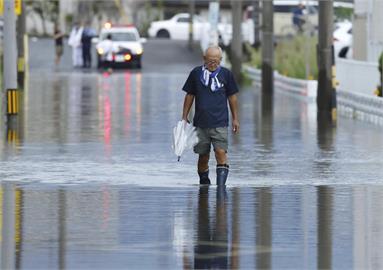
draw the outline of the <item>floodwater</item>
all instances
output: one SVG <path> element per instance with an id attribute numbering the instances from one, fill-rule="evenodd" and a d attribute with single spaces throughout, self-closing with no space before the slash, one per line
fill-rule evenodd
<path id="1" fill-rule="evenodd" d="M 383 269 L 382 243 L 383 237 L 382 214 L 383 144 L 382 127 L 341 117 L 335 127 L 317 123 L 315 105 L 276 90 L 273 101 L 263 96 L 254 86 L 242 87 L 239 97 L 241 130 L 239 135 L 229 135 L 230 175 L 226 189 L 199 186 L 196 171 L 196 156 L 190 151 L 178 162 L 171 149 L 171 130 L 182 114 L 183 93 L 180 89 L 194 62 L 184 63 L 171 53 L 183 51 L 180 44 L 148 42 L 146 50 L 164 48 L 165 58 L 178 60 L 161 67 L 152 52 L 145 60 L 143 70 L 120 70 L 112 73 L 75 71 L 68 69 L 54 71 L 37 67 L 31 71 L 25 95 L 24 111 L 14 137 L 6 134 L 0 145 L 0 168 L 2 216 L 1 268 L 38 269 L 313 269 Z M 215 163 L 212 159 L 210 165 L 213 182 Z"/>
<path id="2" fill-rule="evenodd" d="M 228 186 L 224 191 L 213 186 L 149 187 L 129 185 L 90 184 L 84 185 L 59 185 L 23 184 L 15 186 L 3 183 L 3 192 L 15 192 L 16 225 L 3 228 L 3 234 L 16 235 L 16 240 L 12 249 L 2 243 L 3 252 L 8 251 L 14 256 L 2 257 L 2 270 L 14 265 L 20 269 L 309 269 L 379 269 L 383 267 L 382 249 L 383 225 L 382 210 L 383 186 L 274 186 L 254 187 Z"/>

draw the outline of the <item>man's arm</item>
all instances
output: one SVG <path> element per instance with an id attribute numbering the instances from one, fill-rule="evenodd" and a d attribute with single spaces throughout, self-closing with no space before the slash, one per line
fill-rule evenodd
<path id="1" fill-rule="evenodd" d="M 192 105 L 194 101 L 194 95 L 188 94 L 186 94 L 185 97 L 183 107 L 182 120 L 188 121 L 188 116 Z"/>
<path id="2" fill-rule="evenodd" d="M 228 99 L 231 112 L 232 116 L 232 126 L 234 133 L 238 133 L 239 131 L 239 125 L 240 127 L 238 116 L 238 105 L 237 96 L 238 95 L 234 94 L 230 96 L 229 95 Z"/>

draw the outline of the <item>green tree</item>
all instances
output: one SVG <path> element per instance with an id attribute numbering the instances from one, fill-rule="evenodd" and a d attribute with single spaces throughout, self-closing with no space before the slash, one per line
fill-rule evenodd
<path id="1" fill-rule="evenodd" d="M 43 35 L 47 35 L 46 20 L 54 22 L 57 21 L 59 10 L 59 0 L 26 0 L 25 3 L 26 7 L 26 11 L 27 13 L 32 12 L 34 12 L 39 15 L 42 21 L 43 31 Z"/>

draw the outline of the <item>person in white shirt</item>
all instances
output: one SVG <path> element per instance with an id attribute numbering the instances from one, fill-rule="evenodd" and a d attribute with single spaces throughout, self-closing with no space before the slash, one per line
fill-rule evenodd
<path id="1" fill-rule="evenodd" d="M 102 56 L 101 54 L 102 63 L 103 61 L 105 67 L 111 67 L 111 64 L 113 60 L 113 45 L 112 38 L 111 34 L 108 34 L 106 38 L 106 39 L 99 43 L 98 48 L 102 50 Z"/>
<path id="2" fill-rule="evenodd" d="M 82 67 L 83 65 L 82 49 L 82 45 L 81 40 L 83 31 L 83 27 L 76 23 L 73 28 L 70 34 L 69 38 L 68 43 L 72 48 L 72 62 L 74 67 Z"/>

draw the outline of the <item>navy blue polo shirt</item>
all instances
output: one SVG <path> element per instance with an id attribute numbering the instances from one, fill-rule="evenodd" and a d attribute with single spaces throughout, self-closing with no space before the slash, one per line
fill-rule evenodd
<path id="1" fill-rule="evenodd" d="M 191 71 L 182 89 L 184 91 L 195 96 L 195 113 L 193 122 L 194 126 L 202 128 L 208 128 L 227 127 L 229 122 L 227 98 L 232 95 L 237 93 L 239 91 L 232 72 L 223 66 L 217 76 L 220 82 L 223 86 L 215 91 L 210 90 L 211 78 L 208 86 L 206 86 L 201 82 L 202 66 L 198 66 Z"/>

